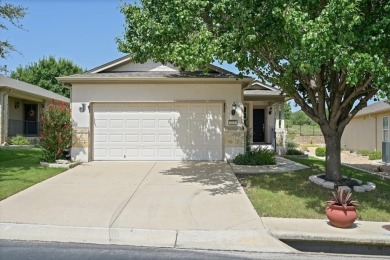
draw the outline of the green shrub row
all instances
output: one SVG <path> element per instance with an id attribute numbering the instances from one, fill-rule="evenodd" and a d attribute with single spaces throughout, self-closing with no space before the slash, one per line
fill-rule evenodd
<path id="1" fill-rule="evenodd" d="M 289 140 L 289 142 L 288 140 L 286 144 L 287 148 L 288 149 L 294 149 L 298 147 L 298 144 L 293 141 Z"/>
<path id="2" fill-rule="evenodd" d="M 16 135 L 18 136 L 11 137 L 10 140 L 10 144 L 15 145 L 30 145 L 30 141 L 25 137 L 21 135 Z"/>
<path id="3" fill-rule="evenodd" d="M 382 152 L 380 151 L 374 151 L 372 152 L 371 152 L 368 154 L 369 158 L 367 159 L 372 160 L 377 160 L 382 159 Z"/>
<path id="4" fill-rule="evenodd" d="M 300 150 L 293 148 L 288 148 L 286 151 L 286 155 L 304 155 L 304 152 Z"/>
<path id="5" fill-rule="evenodd" d="M 315 154 L 316 156 L 321 157 L 325 157 L 326 155 L 326 148 L 324 147 L 318 147 L 317 149 L 316 147 Z"/>
<path id="6" fill-rule="evenodd" d="M 236 165 L 275 165 L 276 161 L 274 152 L 266 149 L 260 149 L 258 150 L 252 151 L 248 151 L 243 154 L 238 154 L 233 161 Z"/>

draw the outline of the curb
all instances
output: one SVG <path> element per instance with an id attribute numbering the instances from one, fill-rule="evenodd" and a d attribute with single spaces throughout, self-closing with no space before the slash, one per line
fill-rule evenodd
<path id="1" fill-rule="evenodd" d="M 177 230 L 151 230 L 147 229 L 113 228 L 81 227 L 28 224 L 0 223 L 0 239 L 9 240 L 21 240 L 38 241 L 61 242 L 86 243 L 112 245 L 144 246 L 166 248 L 195 249 L 258 252 L 278 252 L 291 253 L 297 251 L 269 234 L 268 230 Z"/>

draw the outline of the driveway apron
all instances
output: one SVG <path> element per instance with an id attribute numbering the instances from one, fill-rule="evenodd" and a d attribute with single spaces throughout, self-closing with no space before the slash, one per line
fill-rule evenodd
<path id="1" fill-rule="evenodd" d="M 249 250 L 254 252 L 262 245 L 267 245 L 267 251 L 292 251 L 279 241 L 269 236 L 261 220 L 257 214 L 228 164 L 224 162 L 142 162 L 94 162 L 86 163 L 29 188 L 0 202 L 0 239 L 21 239 L 116 244 L 149 245 L 189 248 Z M 43 235 L 28 235 L 32 232 L 40 231 Z M 74 229 L 82 233 L 78 235 L 72 234 Z M 62 228 L 61 232 L 56 232 L 54 228 Z M 44 237 L 43 232 L 48 232 L 51 234 Z M 97 238 L 99 234 L 104 236 Z M 62 235 L 61 239 L 56 237 Z"/>

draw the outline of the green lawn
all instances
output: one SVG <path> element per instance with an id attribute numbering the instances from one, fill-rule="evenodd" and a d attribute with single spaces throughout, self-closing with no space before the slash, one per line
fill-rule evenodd
<path id="1" fill-rule="evenodd" d="M 47 168 L 40 166 L 39 161 L 41 154 L 41 150 L 36 148 L 25 150 L 0 148 L 0 201 L 12 195 L 33 185 L 65 171 L 65 169 L 51 168 Z"/>
<path id="2" fill-rule="evenodd" d="M 308 181 L 309 176 L 315 174 L 319 174 L 324 172 L 324 161 L 312 158 L 308 159 L 293 159 L 293 160 L 311 167 L 311 169 L 294 172 L 284 173 L 276 173 L 263 174 L 253 177 L 244 177 L 240 179 L 254 207 L 260 216 L 269 217 L 294 218 L 313 218 L 320 219 L 326 218 L 325 213 L 325 202 L 332 198 L 331 191 L 314 184 Z M 343 166 L 342 169 L 344 175 L 357 178 L 365 182 L 370 181 L 375 183 L 377 187 L 375 191 L 360 193 L 353 192 L 354 197 L 359 203 L 358 214 L 359 212 L 359 220 L 374 221 L 390 221 L 390 181 L 383 178 Z"/>

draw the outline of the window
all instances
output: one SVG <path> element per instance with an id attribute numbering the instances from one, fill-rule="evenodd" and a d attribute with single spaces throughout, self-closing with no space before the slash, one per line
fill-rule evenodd
<path id="1" fill-rule="evenodd" d="M 383 141 L 389 141 L 389 117 L 383 117 Z"/>

